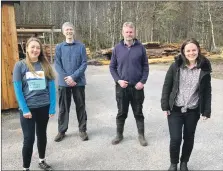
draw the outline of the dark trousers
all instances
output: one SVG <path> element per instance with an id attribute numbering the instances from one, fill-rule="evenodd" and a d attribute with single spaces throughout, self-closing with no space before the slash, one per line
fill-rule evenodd
<path id="1" fill-rule="evenodd" d="M 24 117 L 21 111 L 20 112 L 20 120 L 24 138 L 23 145 L 22 153 L 23 159 L 23 167 L 25 168 L 29 168 L 30 166 L 33 150 L 33 146 L 35 139 L 35 129 L 36 127 L 37 142 L 37 146 L 39 154 L 39 158 L 42 159 L 46 158 L 45 157 L 45 153 L 47 141 L 47 136 L 46 134 L 48 121 L 49 119 L 49 106 L 45 106 L 40 108 L 30 109 L 32 116 L 32 118 L 30 119 L 24 118 Z"/>
<path id="2" fill-rule="evenodd" d="M 86 126 L 87 124 L 87 116 L 85 108 L 85 86 L 66 87 L 59 86 L 59 109 L 58 126 L 58 130 L 60 133 L 64 133 L 67 131 L 68 127 L 69 120 L 69 116 L 71 101 L 71 97 L 73 94 L 73 99 L 75 103 L 76 107 L 76 112 L 79 125 L 79 131 L 83 131 L 83 132 L 87 130 Z"/>
<path id="3" fill-rule="evenodd" d="M 135 86 L 128 85 L 126 88 L 122 88 L 119 84 L 116 84 L 116 98 L 118 110 L 118 113 L 116 119 L 117 124 L 125 122 L 126 117 L 127 119 L 129 106 L 130 102 L 133 111 L 134 117 L 135 117 L 138 129 L 144 129 L 144 116 L 142 111 L 143 107 L 144 97 L 144 89 L 140 90 L 135 89 Z"/>
<path id="4" fill-rule="evenodd" d="M 174 107 L 172 112 L 171 110 L 171 113 L 168 117 L 168 121 L 170 137 L 170 157 L 171 163 L 177 164 L 179 161 L 180 148 L 182 139 L 182 131 L 183 133 L 183 140 L 184 140 L 182 148 L 182 152 L 180 160 L 182 162 L 188 162 L 193 148 L 194 142 L 195 131 L 196 129 L 197 123 L 200 117 L 199 113 L 197 109 L 189 110 L 185 113 L 181 113 L 180 108 L 175 106 Z"/>

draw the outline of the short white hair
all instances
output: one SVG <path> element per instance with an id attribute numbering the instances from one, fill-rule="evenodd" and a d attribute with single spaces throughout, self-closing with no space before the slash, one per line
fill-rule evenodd
<path id="1" fill-rule="evenodd" d="M 74 25 L 70 22 L 65 22 L 62 26 L 62 32 L 64 32 L 65 27 L 72 27 L 74 30 Z"/>
<path id="2" fill-rule="evenodd" d="M 126 27 L 134 28 L 135 30 L 135 24 L 134 26 L 133 22 L 126 22 L 123 24 L 123 28 Z"/>

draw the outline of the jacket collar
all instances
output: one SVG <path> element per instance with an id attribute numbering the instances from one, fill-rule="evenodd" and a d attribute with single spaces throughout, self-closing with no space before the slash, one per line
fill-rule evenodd
<path id="1" fill-rule="evenodd" d="M 199 60 L 197 63 L 197 68 L 201 68 L 202 71 L 212 72 L 211 64 L 209 60 L 205 57 L 202 55 L 200 55 Z M 175 57 L 175 61 L 177 68 L 181 67 L 183 64 L 184 63 L 182 58 L 182 54 L 179 54 L 179 55 Z"/>
<path id="2" fill-rule="evenodd" d="M 140 41 L 135 38 L 133 41 L 133 45 L 131 46 L 134 46 L 140 44 Z M 123 38 L 120 42 L 124 47 L 125 45 L 124 39 Z"/>

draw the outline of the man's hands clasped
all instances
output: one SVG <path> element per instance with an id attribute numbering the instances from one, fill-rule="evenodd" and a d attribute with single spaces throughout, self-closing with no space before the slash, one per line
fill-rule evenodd
<path id="1" fill-rule="evenodd" d="M 68 76 L 64 78 L 65 81 L 67 85 L 71 86 L 72 87 L 76 86 L 77 83 L 73 80 L 71 76 Z"/>
<path id="2" fill-rule="evenodd" d="M 128 86 L 128 82 L 124 80 L 118 80 L 119 85 L 123 88 L 126 88 Z M 139 90 L 143 89 L 144 88 L 144 84 L 140 82 L 138 82 L 135 86 L 136 89 Z"/>

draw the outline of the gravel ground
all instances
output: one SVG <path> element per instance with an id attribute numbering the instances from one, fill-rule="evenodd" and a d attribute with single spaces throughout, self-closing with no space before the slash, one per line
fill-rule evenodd
<path id="1" fill-rule="evenodd" d="M 145 87 L 145 99 L 143 111 L 145 118 L 145 135 L 150 145 L 146 147 L 140 146 L 137 137 L 136 125 L 131 108 L 125 125 L 124 138 L 123 142 L 115 146 L 111 145 L 111 141 L 114 137 L 116 131 L 115 120 L 117 109 L 115 98 L 115 94 L 114 83 L 109 72 L 108 66 L 88 66 L 87 72 L 86 101 L 88 117 L 88 132 L 90 140 L 85 142 L 81 141 L 78 135 L 77 121 L 74 102 L 72 102 L 69 127 L 67 135 L 63 141 L 58 143 L 54 142 L 53 140 L 57 133 L 57 115 L 50 120 L 48 127 L 48 142 L 46 154 L 47 161 L 56 170 L 166 170 L 169 166 L 169 135 L 166 118 L 160 108 L 160 99 L 162 86 L 164 78 L 168 65 L 150 65 L 150 73 L 149 78 Z M 211 119 L 204 121 L 200 120 L 197 129 L 194 148 L 189 165 L 189 169 L 194 170 L 223 170 L 223 126 L 222 122 L 223 118 L 223 80 L 212 78 L 212 85 L 213 88 L 212 115 Z M 2 170 L 22 170 L 22 157 L 21 153 L 22 143 L 22 133 L 20 125 L 18 111 L 13 111 L 3 112 L 2 117 L 2 132 L 1 130 L 2 139 L 1 143 L 2 147 L 2 159 L 1 164 Z M 38 160 L 38 151 L 35 143 L 31 166 L 31 170 L 38 170 L 37 164 Z M 216 70 L 214 65 L 214 72 Z"/>

